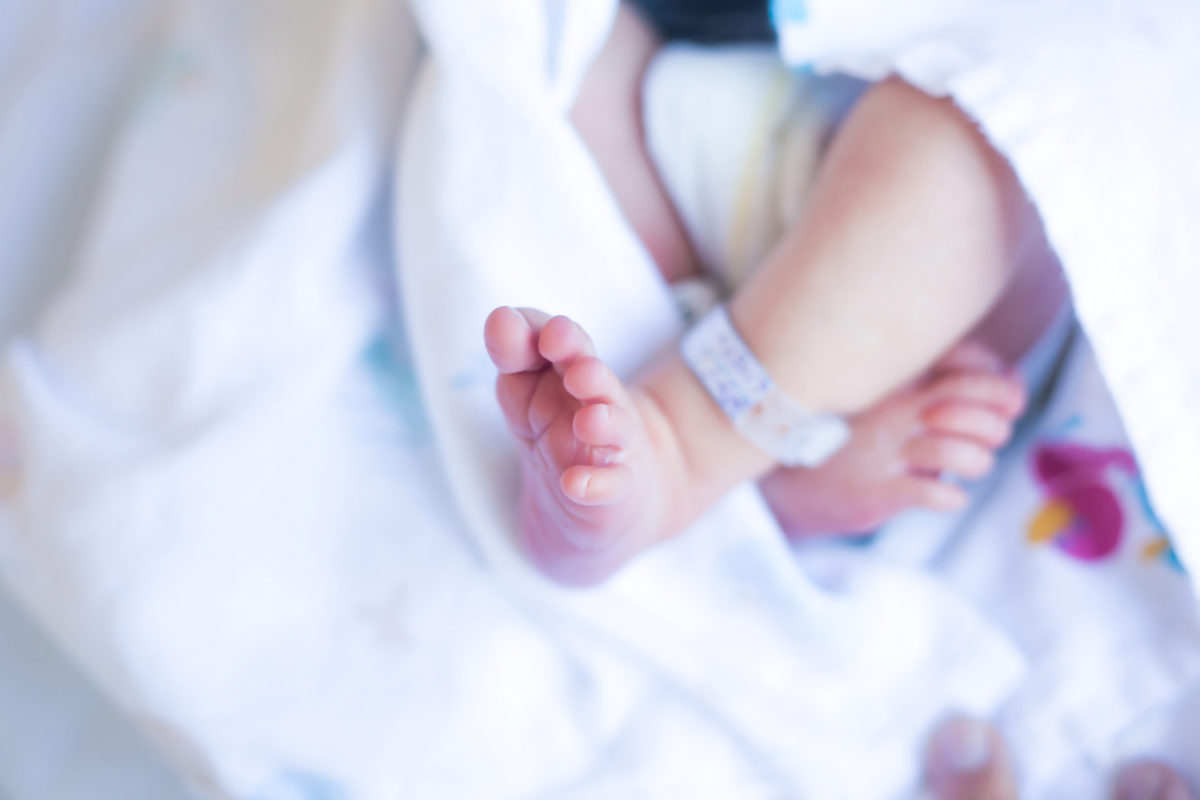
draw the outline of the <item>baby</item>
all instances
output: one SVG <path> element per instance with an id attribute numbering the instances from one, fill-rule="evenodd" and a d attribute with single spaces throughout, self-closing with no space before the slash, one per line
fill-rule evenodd
<path id="1" fill-rule="evenodd" d="M 639 552 L 678 533 L 736 484 L 756 478 L 783 528 L 793 535 L 867 532 L 903 510 L 919 507 L 948 512 L 962 507 L 968 498 L 953 479 L 986 475 L 1024 405 L 1022 384 L 1005 366 L 1032 344 L 1058 308 L 1065 294 L 1036 216 L 1006 164 L 958 110 L 893 79 L 865 90 L 841 125 L 820 136 L 821 169 L 802 174 L 784 169 L 778 147 L 755 147 L 763 174 L 795 176 L 778 231 L 759 225 L 762 247 L 741 247 L 741 268 L 700 240 L 713 238 L 703 215 L 689 209 L 688 181 L 663 181 L 671 135 L 653 156 L 646 140 L 663 138 L 645 122 L 655 109 L 642 101 L 646 75 L 661 47 L 639 12 L 622 7 L 606 45 L 583 83 L 572 117 L 623 210 L 668 283 L 694 282 L 706 265 L 735 290 L 727 311 L 733 330 L 789 400 L 806 409 L 849 419 L 850 441 L 818 467 L 782 467 L 774 454 L 745 438 L 679 351 L 625 384 L 596 356 L 586 333 L 571 320 L 530 309 L 498 308 L 487 318 L 484 343 L 498 368 L 497 398 L 522 451 L 521 537 L 529 557 L 553 579 L 580 586 L 602 581 Z M 701 166 L 716 168 L 745 154 L 718 150 Z M 720 69 L 742 68 L 711 54 Z M 694 123 L 704 125 L 702 101 Z"/>

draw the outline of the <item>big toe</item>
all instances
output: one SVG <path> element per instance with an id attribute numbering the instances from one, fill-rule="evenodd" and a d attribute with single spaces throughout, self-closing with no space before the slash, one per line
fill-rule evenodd
<path id="1" fill-rule="evenodd" d="M 484 331 L 484 341 L 491 359 L 501 373 L 509 374 L 540 369 L 547 363 L 538 350 L 538 337 L 548 318 L 544 313 L 528 309 L 517 310 L 511 307 L 501 307 L 492 311 L 485 322 Z"/>
<path id="2" fill-rule="evenodd" d="M 1020 377 L 1012 373 L 994 374 L 983 372 L 959 372 L 938 379 L 929 389 L 929 401 L 934 402 L 951 402 L 961 404 L 975 404 L 994 409 L 1010 419 L 1019 415 L 1024 409 L 1026 398 L 1024 384 Z"/>
<path id="3" fill-rule="evenodd" d="M 954 717 L 941 725 L 931 738 L 927 752 L 925 770 L 925 788 L 934 800 L 1017 800 L 1016 783 L 1005 746 L 997 731 L 985 723 L 965 717 Z"/>

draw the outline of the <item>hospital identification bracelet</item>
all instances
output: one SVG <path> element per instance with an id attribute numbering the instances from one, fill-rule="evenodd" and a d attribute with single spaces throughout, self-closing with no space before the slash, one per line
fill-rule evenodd
<path id="1" fill-rule="evenodd" d="M 788 396 L 774 381 L 734 329 L 724 305 L 719 305 L 704 317 L 685 335 L 681 345 L 683 359 L 743 437 L 787 467 L 817 467 L 839 450 L 850 439 L 850 428 L 841 416 L 812 412 Z"/>

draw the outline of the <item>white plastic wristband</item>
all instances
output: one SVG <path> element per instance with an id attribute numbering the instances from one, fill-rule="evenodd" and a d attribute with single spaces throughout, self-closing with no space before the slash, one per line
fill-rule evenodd
<path id="1" fill-rule="evenodd" d="M 680 347 L 684 360 L 741 435 L 785 466 L 817 467 L 841 448 L 850 439 L 850 429 L 845 420 L 838 415 L 816 413 L 808 410 L 780 389 L 734 329 L 723 304 L 711 311 L 685 335 Z"/>

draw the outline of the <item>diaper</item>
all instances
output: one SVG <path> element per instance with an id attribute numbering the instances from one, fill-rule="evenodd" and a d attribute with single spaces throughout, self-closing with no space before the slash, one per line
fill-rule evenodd
<path id="1" fill-rule="evenodd" d="M 649 67 L 643 90 L 643 112 L 647 147 L 708 276 L 717 280 L 723 292 L 733 292 L 764 259 L 801 211 L 834 128 L 865 85 L 852 79 L 797 74 L 784 66 L 775 50 L 767 46 L 704 47 L 677 43 L 663 48 Z"/>

